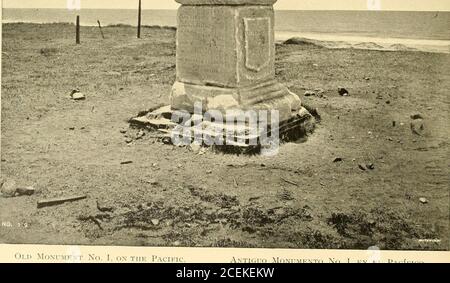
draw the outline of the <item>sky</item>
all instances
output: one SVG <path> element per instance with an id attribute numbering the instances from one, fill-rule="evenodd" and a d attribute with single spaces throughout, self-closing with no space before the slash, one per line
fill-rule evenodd
<path id="1" fill-rule="evenodd" d="M 279 0 L 275 5 L 275 9 L 284 10 L 376 10 L 389 10 L 412 11 L 450 11 L 450 0 Z M 135 9 L 139 0 L 2 0 L 3 8 L 64 8 L 68 7 L 68 2 L 72 2 L 81 1 L 81 8 L 88 8 L 131 9 Z M 142 0 L 143 9 L 176 9 L 179 5 L 173 0 Z"/>

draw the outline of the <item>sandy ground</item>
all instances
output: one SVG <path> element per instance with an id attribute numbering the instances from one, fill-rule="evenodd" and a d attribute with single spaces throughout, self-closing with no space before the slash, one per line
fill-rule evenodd
<path id="1" fill-rule="evenodd" d="M 371 246 L 389 249 L 449 250 L 449 97 L 450 55 L 415 52 L 385 52 L 346 49 L 332 50 L 311 45 L 277 45 L 276 76 L 308 104 L 319 109 L 322 121 L 306 142 L 284 144 L 276 157 L 224 155 L 210 152 L 200 155 L 187 149 L 163 144 L 146 136 L 129 144 L 124 141 L 135 134 L 128 126 L 127 120 L 141 111 L 168 103 L 168 95 L 175 78 L 175 30 L 145 27 L 143 40 L 134 39 L 135 29 L 128 27 L 110 27 L 103 29 L 107 39 L 102 40 L 98 28 L 82 27 L 82 45 L 74 45 L 74 25 L 7 24 L 3 26 L 1 141 L 1 181 L 15 180 L 18 186 L 33 186 L 38 190 L 34 195 L 10 198 L 0 197 L 0 243 L 172 246 L 312 248 L 341 248 L 366 249 Z M 42 199 L 85 194 L 88 199 L 37 209 L 37 202 Z M 74 101 L 69 98 L 70 91 L 77 87 L 87 96 L 85 101 Z M 323 96 L 303 97 L 305 90 L 324 89 Z M 336 92 L 340 85 L 349 90 L 351 96 L 343 97 Z M 410 116 L 420 112 L 424 121 L 413 121 Z M 358 165 L 372 164 L 374 169 L 361 170 Z M 419 239 L 439 239 L 434 242 L 424 242 Z M 411 122 L 415 123 L 416 134 L 411 129 Z"/>

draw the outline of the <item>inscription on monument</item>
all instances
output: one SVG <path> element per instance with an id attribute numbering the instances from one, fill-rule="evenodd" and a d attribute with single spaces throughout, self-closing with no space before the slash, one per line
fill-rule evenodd
<path id="1" fill-rule="evenodd" d="M 237 59 L 235 48 L 235 35 L 234 15 L 231 8 L 227 7 L 208 7 L 198 6 L 192 7 L 188 6 L 186 7 L 181 7 L 179 13 L 179 27 L 177 40 L 178 48 L 177 55 L 178 77 L 179 81 L 203 85 L 212 85 L 232 87 L 236 87 L 237 82 L 236 73 L 236 65 Z"/>

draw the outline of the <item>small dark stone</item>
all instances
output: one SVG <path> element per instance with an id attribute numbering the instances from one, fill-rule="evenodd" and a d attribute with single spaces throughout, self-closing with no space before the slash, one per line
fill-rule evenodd
<path id="1" fill-rule="evenodd" d="M 173 143 L 172 142 L 172 141 L 170 137 L 164 137 L 162 140 L 163 143 L 168 145 Z"/>
<path id="2" fill-rule="evenodd" d="M 21 196 L 29 196 L 33 195 L 36 191 L 33 187 L 18 187 L 16 190 L 16 195 Z"/>
<path id="3" fill-rule="evenodd" d="M 411 119 L 415 120 L 424 119 L 422 115 L 420 113 L 416 113 L 416 114 L 411 115 Z"/>
<path id="4" fill-rule="evenodd" d="M 348 96 L 349 94 L 348 90 L 347 90 L 344 88 L 340 87 L 339 89 L 338 87 L 338 91 L 339 95 L 344 96 Z"/>
<path id="5" fill-rule="evenodd" d="M 317 94 L 313 91 L 306 91 L 304 94 L 305 97 L 311 96 L 315 96 Z"/>
<path id="6" fill-rule="evenodd" d="M 97 200 L 96 203 L 97 205 L 97 209 L 102 212 L 111 212 L 115 209 L 113 208 L 108 206 L 101 202 Z"/>

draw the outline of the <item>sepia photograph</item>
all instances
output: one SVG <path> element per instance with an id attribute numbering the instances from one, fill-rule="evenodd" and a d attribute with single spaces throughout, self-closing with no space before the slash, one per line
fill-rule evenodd
<path id="1" fill-rule="evenodd" d="M 449 251 L 450 183 L 450 126 L 450 2 L 438 0 L 65 0 L 3 0 L 1 28 L 1 143 L 0 244 L 143 247 L 411 251 Z"/>

